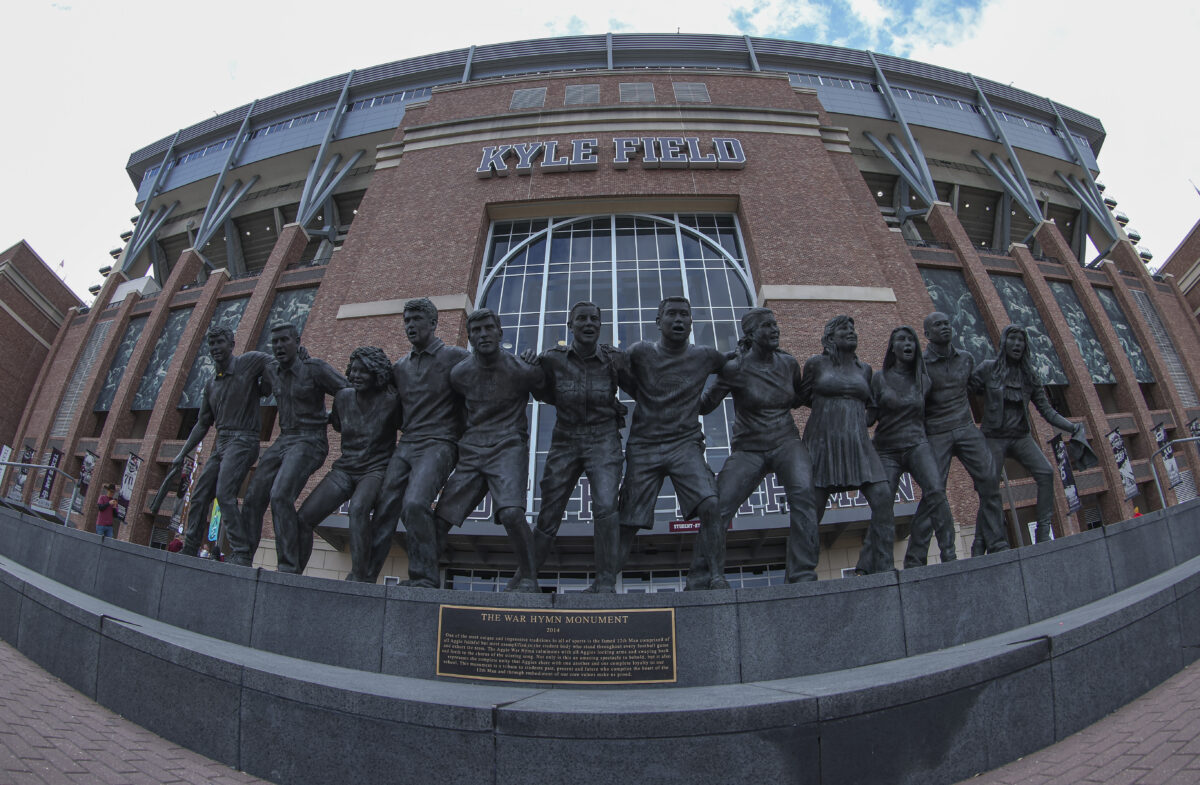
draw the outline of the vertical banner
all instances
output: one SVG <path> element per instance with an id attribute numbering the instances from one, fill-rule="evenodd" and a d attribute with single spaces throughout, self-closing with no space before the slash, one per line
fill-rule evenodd
<path id="1" fill-rule="evenodd" d="M 214 542 L 219 538 L 221 519 L 221 510 L 218 502 L 214 499 L 212 503 L 210 522 L 207 534 L 207 541 Z"/>
<path id="2" fill-rule="evenodd" d="M 1066 445 L 1061 434 L 1057 434 L 1050 442 L 1053 450 L 1063 488 L 1069 514 L 1077 512 L 1081 506 L 1077 488 L 1073 476 L 1073 471 L 1070 465 Z"/>
<path id="3" fill-rule="evenodd" d="M 118 499 L 114 517 L 122 521 L 127 520 L 129 507 L 132 497 L 133 490 L 143 459 L 134 453 L 129 453 L 125 469 L 118 492 Z"/>
<path id="4" fill-rule="evenodd" d="M 88 450 L 85 453 L 81 466 L 78 486 L 74 501 L 73 512 L 78 513 L 82 513 L 83 502 L 90 487 L 91 481 L 98 458 L 96 454 Z"/>
<path id="5" fill-rule="evenodd" d="M 1138 493 L 1136 481 L 1131 463 L 1118 427 L 1114 429 L 1106 435 L 1111 447 L 1122 481 L 1126 500 L 1130 499 Z"/>
<path id="6" fill-rule="evenodd" d="M 20 502 L 23 497 L 25 485 L 28 478 L 29 469 L 25 467 L 21 467 L 18 471 L 11 488 L 8 497 L 13 500 Z M 26 464 L 32 463 L 34 454 L 34 448 L 29 446 L 25 446 L 20 457 L 19 463 Z"/>
<path id="7" fill-rule="evenodd" d="M 42 473 L 42 480 L 37 494 L 33 501 L 33 506 L 46 510 L 53 510 L 51 503 L 57 472 L 52 470 L 60 465 L 63 453 L 56 448 L 52 448 L 43 458 L 43 464 L 53 468 L 44 469 Z"/>
<path id="8" fill-rule="evenodd" d="M 0 446 L 0 488 L 2 488 L 7 472 L 8 467 L 1 464 L 12 460 L 12 448 L 8 445 Z"/>
<path id="9" fill-rule="evenodd" d="M 179 481 L 176 492 L 176 500 L 174 510 L 171 517 L 172 526 L 178 531 L 181 523 L 186 513 L 186 508 L 190 495 L 192 479 L 195 473 L 196 463 L 196 457 L 189 455 L 183 459 Z"/>
<path id="10" fill-rule="evenodd" d="M 1156 443 L 1158 449 L 1163 450 L 1160 454 L 1169 482 L 1169 487 L 1174 487 L 1180 484 L 1182 480 L 1173 451 L 1173 447 L 1167 444 L 1168 441 L 1163 424 L 1159 423 L 1154 426 L 1154 435 Z"/>

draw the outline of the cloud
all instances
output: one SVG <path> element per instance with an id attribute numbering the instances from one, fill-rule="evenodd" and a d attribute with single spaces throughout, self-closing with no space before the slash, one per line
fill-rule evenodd
<path id="1" fill-rule="evenodd" d="M 730 10 L 729 18 L 738 30 L 745 34 L 764 37 L 798 38 L 802 40 L 817 40 L 828 35 L 829 23 L 829 12 L 825 5 L 804 0 L 797 2 L 785 0 L 760 0 L 752 5 L 735 7 Z"/>

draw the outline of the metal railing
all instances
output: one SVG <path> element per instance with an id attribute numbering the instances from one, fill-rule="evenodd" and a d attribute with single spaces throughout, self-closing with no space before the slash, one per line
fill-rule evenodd
<path id="1" fill-rule="evenodd" d="M 1175 439 L 1167 442 L 1157 449 L 1151 456 L 1150 463 L 1157 489 L 1160 501 L 1160 509 L 1166 509 L 1165 496 L 1157 468 L 1154 461 L 1154 457 L 1160 457 L 1162 453 L 1170 449 L 1173 454 L 1173 449 L 1176 444 L 1200 442 L 1200 437 L 1185 437 L 1187 438 Z"/>
<path id="2" fill-rule="evenodd" d="M 66 509 L 66 514 L 63 520 L 64 525 L 69 525 L 70 515 L 74 512 L 75 502 L 78 497 L 78 488 L 79 480 L 56 466 L 4 461 L 0 461 L 0 467 L 13 467 L 17 469 L 34 469 L 53 472 L 60 474 L 72 483 L 72 490 L 69 503 Z M 36 507 L 40 510 L 46 510 L 53 515 L 58 515 L 53 508 Z"/>

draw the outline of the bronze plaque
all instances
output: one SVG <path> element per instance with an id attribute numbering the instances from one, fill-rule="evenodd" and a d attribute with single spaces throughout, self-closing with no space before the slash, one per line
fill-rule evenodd
<path id="1" fill-rule="evenodd" d="M 489 680 L 573 684 L 635 684 L 676 682 L 674 609 L 618 609 L 574 611 L 440 605 L 436 675 Z"/>

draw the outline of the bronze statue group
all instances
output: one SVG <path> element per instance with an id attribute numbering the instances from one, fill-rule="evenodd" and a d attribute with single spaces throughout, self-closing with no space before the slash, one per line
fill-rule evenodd
<path id="1" fill-rule="evenodd" d="M 593 498 L 596 577 L 588 592 L 612 593 L 637 531 L 653 527 L 656 497 L 669 477 L 684 517 L 701 521 L 686 588 L 725 589 L 725 533 L 736 511 L 771 471 L 785 488 L 790 517 L 785 569 L 787 582 L 817 580 L 818 526 L 831 494 L 858 489 L 872 514 L 855 571 L 863 575 L 893 569 L 893 501 L 901 474 L 908 471 L 922 490 L 904 562 L 905 567 L 924 565 L 934 535 L 943 561 L 956 559 L 955 530 L 945 490 L 951 458 L 956 456 L 972 477 L 979 502 L 972 556 L 1007 549 L 998 482 L 1004 459 L 1011 456 L 1028 469 L 1037 482 L 1037 541 L 1050 538 L 1054 471 L 1031 434 L 1028 403 L 1053 425 L 1078 437 L 1083 431 L 1054 410 L 1030 361 L 1028 334 L 1018 325 L 1005 328 L 996 357 L 977 366 L 970 355 L 953 347 L 950 317 L 935 311 L 924 320 L 925 350 L 910 326 L 893 330 L 879 372 L 858 359 L 854 319 L 843 314 L 827 322 L 821 341 L 823 351 L 803 364 L 779 348 L 780 330 L 772 310 L 754 307 L 742 317 L 738 349 L 728 354 L 691 343 L 692 315 L 688 299 L 668 296 L 658 307 L 659 338 L 620 349 L 599 342 L 603 313 L 593 302 L 577 302 L 569 312 L 570 344 L 518 357 L 502 349 L 503 328 L 495 312 L 480 308 L 466 318 L 470 352 L 437 339 L 438 310 L 426 297 L 407 301 L 402 315 L 412 351 L 393 365 L 381 348 L 361 347 L 351 353 L 345 376 L 303 350 L 293 324 L 270 328 L 271 355 L 253 351 L 234 357 L 232 332 L 216 327 L 206 336 L 216 373 L 205 386 L 197 422 L 172 465 L 174 469 L 215 424 L 216 446 L 193 483 L 183 553 L 197 555 L 214 497 L 220 506 L 234 564 L 251 565 L 267 505 L 272 511 L 279 571 L 302 573 L 311 554 L 315 527 L 348 500 L 351 581 L 376 582 L 400 520 L 406 527 L 410 586 L 438 587 L 438 564 L 449 531 L 467 518 L 488 492 L 516 556 L 517 569 L 506 590 L 533 593 L 577 481 L 586 474 Z M 542 504 L 532 532 L 526 521 L 529 426 L 526 411 L 530 395 L 556 408 L 556 421 L 540 485 Z M 715 410 L 731 394 L 735 413 L 731 453 L 718 477 L 706 462 L 701 416 Z M 259 451 L 259 397 L 271 393 L 277 398 L 279 435 L 262 456 L 239 510 L 237 494 Z M 341 434 L 341 454 L 297 511 L 296 502 L 308 479 L 327 459 L 327 425 Z M 982 430 L 975 425 L 968 399 L 973 392 L 984 397 Z M 636 402 L 623 451 L 621 433 L 627 411 L 618 389 Z M 802 405 L 811 409 L 802 438 L 791 412 Z"/>

